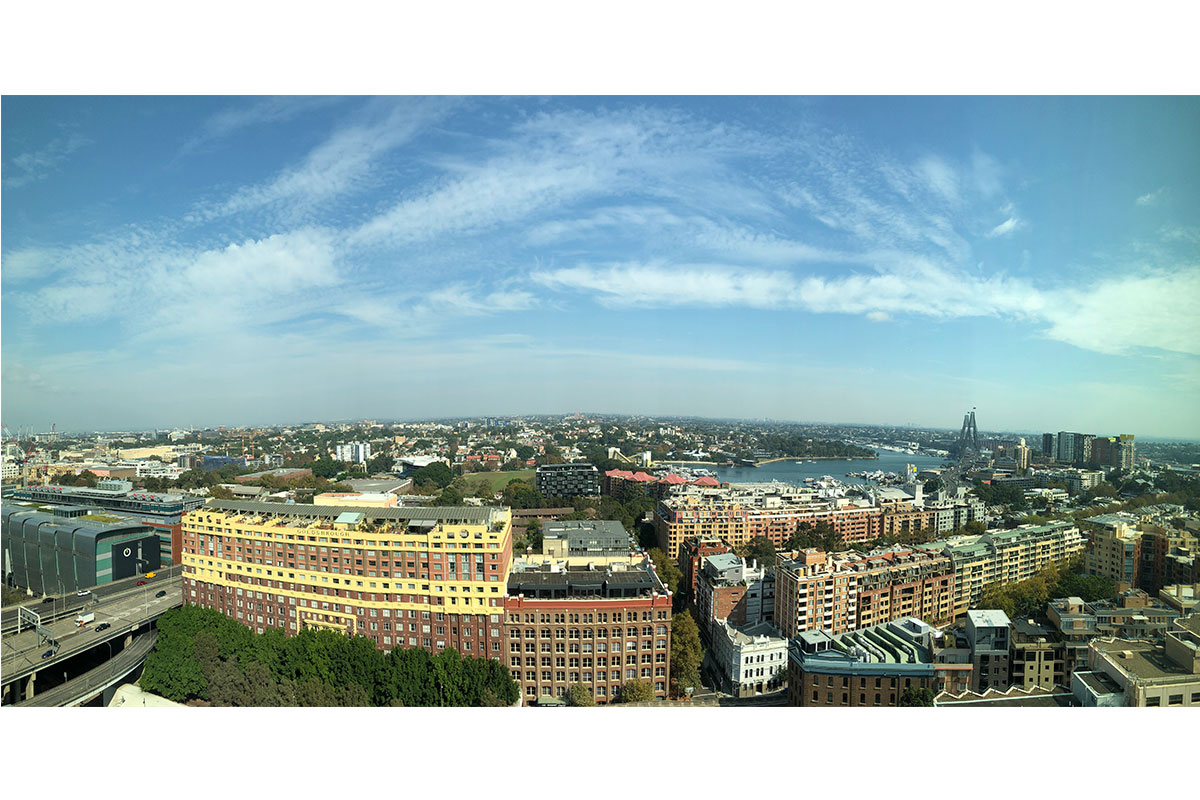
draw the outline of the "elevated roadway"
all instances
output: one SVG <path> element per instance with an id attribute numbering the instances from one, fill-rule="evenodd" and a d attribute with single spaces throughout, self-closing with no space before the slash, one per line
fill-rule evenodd
<path id="1" fill-rule="evenodd" d="M 53 602 L 44 602 L 40 600 L 32 600 L 19 604 L 36 612 L 41 616 L 44 623 L 69 617 L 73 620 L 80 610 L 136 587 L 137 580 L 147 580 L 148 585 L 169 578 L 178 578 L 182 573 L 182 565 L 175 565 L 156 571 L 156 578 L 148 579 L 139 575 L 95 587 L 85 596 L 79 596 L 74 593 L 52 597 Z M 16 606 L 0 609 L 0 634 L 5 636 L 16 631 L 18 626 Z"/>
<path id="2" fill-rule="evenodd" d="M 139 670 L 157 640 L 157 631 L 151 630 L 146 634 L 136 637 L 130 646 L 122 650 L 110 660 L 77 677 L 26 700 L 14 704 L 13 707 L 64 707 L 80 705 L 104 693 L 107 700 L 109 691 L 125 681 L 130 674 Z"/>
<path id="3" fill-rule="evenodd" d="M 12 699 L 22 694 L 30 698 L 36 691 L 25 679 L 36 682 L 38 673 L 48 669 L 56 677 L 65 672 L 64 683 L 72 682 L 71 672 L 91 668 L 96 658 L 106 653 L 111 658 L 144 636 L 165 610 L 182 605 L 182 582 L 180 577 L 156 578 L 148 581 L 144 586 L 123 586 L 95 598 L 92 603 L 52 622 L 42 624 L 41 632 L 50 634 L 54 643 L 47 643 L 39 632 L 29 628 L 0 638 L 0 672 L 7 699 Z M 94 613 L 94 621 L 80 627 L 74 620 L 79 613 Z M 102 623 L 108 623 L 106 630 L 97 630 Z M 156 597 L 157 592 L 165 592 L 164 597 Z"/>

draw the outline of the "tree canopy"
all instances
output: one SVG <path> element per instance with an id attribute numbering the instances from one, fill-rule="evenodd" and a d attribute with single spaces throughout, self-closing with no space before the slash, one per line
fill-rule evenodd
<path id="1" fill-rule="evenodd" d="M 434 462 L 413 472 L 411 476 L 417 488 L 426 487 L 441 489 L 449 485 L 455 477 L 450 468 L 442 462 Z"/>
<path id="2" fill-rule="evenodd" d="M 626 703 L 649 702 L 654 700 L 654 694 L 652 686 L 648 682 L 636 679 L 631 679 L 624 682 L 621 688 L 617 702 L 622 703 Z"/>
<path id="3" fill-rule="evenodd" d="M 770 567 L 775 565 L 777 559 L 775 546 L 768 537 L 761 536 L 753 538 L 743 546 L 741 555 L 747 559 L 756 561 L 759 566 Z"/>
<path id="4" fill-rule="evenodd" d="M 907 686 L 899 699 L 899 705 L 904 707 L 923 706 L 932 706 L 935 696 L 932 690 L 926 687 L 918 688 L 919 687 Z"/>
<path id="5" fill-rule="evenodd" d="M 581 683 L 575 683 L 568 688 L 567 695 L 567 701 L 570 706 L 589 707 L 597 705 L 591 689 Z"/>
<path id="6" fill-rule="evenodd" d="M 678 697 L 684 695 L 689 687 L 698 690 L 701 686 L 701 669 L 704 653 L 699 634 L 699 627 L 690 609 L 673 615 L 671 627 L 670 687 L 672 695 Z"/>
<path id="7" fill-rule="evenodd" d="M 188 605 L 165 612 L 158 622 L 159 638 L 146 661 L 141 681 L 142 688 L 179 702 L 198 699 L 225 706 L 459 706 L 512 705 L 520 694 L 507 668 L 495 660 L 461 656 L 457 650 L 446 649 L 433 656 L 422 648 L 395 648 L 385 656 L 372 641 L 362 636 L 350 637 L 334 631 L 305 629 L 290 638 L 276 628 L 260 634 L 214 610 Z"/>
<path id="8" fill-rule="evenodd" d="M 1025 618 L 1043 615 L 1047 604 L 1051 599 L 1076 596 L 1087 602 L 1113 597 L 1115 593 L 1115 585 L 1112 580 L 1104 577 L 1084 575 L 1078 572 L 1078 561 L 1047 564 L 1032 577 L 1023 581 L 1006 585 L 995 583 L 984 586 L 981 607 L 1001 609 L 1011 618 Z"/>
<path id="9" fill-rule="evenodd" d="M 649 550 L 648 554 L 655 568 L 656 573 L 670 591 L 674 593 L 678 591 L 679 583 L 683 576 L 677 565 L 659 548 L 655 547 Z"/>

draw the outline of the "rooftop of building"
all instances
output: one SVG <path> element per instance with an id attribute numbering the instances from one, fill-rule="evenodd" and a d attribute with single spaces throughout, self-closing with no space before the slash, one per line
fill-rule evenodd
<path id="1" fill-rule="evenodd" d="M 338 499 L 354 499 L 372 503 L 381 502 L 394 502 L 396 496 L 384 493 L 373 493 L 354 491 L 356 492 L 328 492 L 317 495 L 319 497 Z"/>
<path id="2" fill-rule="evenodd" d="M 822 671 L 864 667 L 927 667 L 933 665 L 932 651 L 921 642 L 929 642 L 928 634 L 937 630 L 921 620 L 914 618 L 904 618 L 883 624 L 834 635 L 824 630 L 802 632 L 792 639 L 789 648 L 790 658 L 804 664 L 811 664 Z"/>
<path id="3" fill-rule="evenodd" d="M 999 691 L 993 688 L 981 693 L 970 691 L 957 695 L 943 692 L 934 699 L 934 707 L 979 707 L 983 708 L 1012 707 L 1069 707 L 1078 705 L 1072 694 L 1061 687 L 1050 689 L 1039 687 L 1012 687 L 1004 691 Z"/>
<path id="4" fill-rule="evenodd" d="M 1014 633 L 1014 641 L 1023 641 L 1041 638 L 1050 641 L 1055 641 L 1061 638 L 1059 632 L 1052 627 L 1041 624 L 1031 619 L 1019 619 L 1012 622 L 1012 629 Z"/>
<path id="5" fill-rule="evenodd" d="M 311 473 L 311 469 L 307 468 L 293 467 L 280 467 L 251 473 L 237 477 L 241 479 L 255 479 L 264 477 L 269 475 L 279 477 L 291 475 L 298 473 Z"/>
<path id="6" fill-rule="evenodd" d="M 413 485 L 413 481 L 407 477 L 389 477 L 389 479 L 379 479 L 379 477 L 360 477 L 360 479 L 341 481 L 357 492 L 362 492 L 370 494 L 391 494 Z"/>
<path id="7" fill-rule="evenodd" d="M 1163 647 L 1147 641 L 1108 638 L 1094 639 L 1090 645 L 1098 651 L 1107 655 L 1112 663 L 1116 664 L 1123 670 L 1141 680 L 1158 680 L 1191 676 L 1191 672 L 1168 658 Z"/>
<path id="8" fill-rule="evenodd" d="M 967 611 L 967 618 L 975 628 L 996 627 L 1007 627 L 1011 625 L 1011 621 L 1004 611 L 997 609 L 979 609 Z"/>
<path id="9" fill-rule="evenodd" d="M 1181 628 L 1194 634 L 1200 635 L 1200 614 L 1193 614 L 1177 619 L 1174 624 L 1176 628 Z"/>
<path id="10" fill-rule="evenodd" d="M 747 646 L 775 644 L 786 645 L 786 640 L 778 629 L 768 621 L 763 621 L 747 626 L 736 628 L 730 625 L 727 620 L 721 620 L 716 624 L 718 628 L 734 646 L 743 647 Z"/>
<path id="11" fill-rule="evenodd" d="M 1076 670 L 1074 674 L 1095 694 L 1100 696 L 1124 693 L 1123 689 L 1105 673 L 1101 672 Z"/>
<path id="12" fill-rule="evenodd" d="M 451 524 L 470 524 L 487 525 L 500 513 L 500 509 L 488 506 L 453 506 L 437 507 L 415 506 L 377 507 L 357 507 L 341 505 L 288 504 L 253 501 L 211 499 L 203 507 L 191 513 L 203 513 L 207 510 L 224 513 L 245 513 L 287 518 L 316 518 L 332 520 L 344 512 L 361 512 L 366 520 L 389 520 Z"/>
<path id="13" fill-rule="evenodd" d="M 54 502 L 55 495 L 77 499 L 93 499 L 97 500 L 130 498 L 152 502 L 168 503 L 181 501 L 185 496 L 180 493 L 152 492 L 141 490 L 134 491 L 130 483 L 122 481 L 126 488 L 114 489 L 81 486 L 45 485 L 36 485 L 19 488 L 16 493 L 27 493 L 39 500 Z"/>
<path id="14" fill-rule="evenodd" d="M 704 562 L 712 565 L 713 569 L 723 572 L 741 567 L 743 563 L 741 557 L 733 553 L 722 553 L 705 557 Z"/>
<path id="15" fill-rule="evenodd" d="M 545 523 L 542 529 L 544 538 L 556 538 L 565 537 L 572 540 L 585 538 L 594 539 L 608 539 L 625 543 L 629 538 L 629 534 L 618 520 L 557 520 Z"/>
<path id="16" fill-rule="evenodd" d="M 97 509 L 83 509 L 92 513 L 73 516 L 66 516 L 17 504 L 7 504 L 0 510 L 8 536 L 21 535 L 29 521 L 35 523 L 39 537 L 54 530 L 69 531 L 74 535 L 94 539 L 105 535 L 124 532 L 155 531 L 149 525 L 132 517 L 114 514 L 102 513 Z"/>
<path id="17" fill-rule="evenodd" d="M 514 565 L 507 584 L 507 591 L 510 596 L 523 596 L 533 599 L 564 599 L 574 597 L 630 598 L 655 594 L 666 594 L 666 589 L 648 561 L 632 565 L 617 564 L 599 568 L 592 566 L 571 566 L 558 563 L 530 563 L 518 560 Z"/>

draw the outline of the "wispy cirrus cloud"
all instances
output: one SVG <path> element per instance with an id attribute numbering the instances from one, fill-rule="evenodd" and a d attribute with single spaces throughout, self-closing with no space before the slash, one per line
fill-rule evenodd
<path id="1" fill-rule="evenodd" d="M 56 171 L 73 153 L 91 143 L 89 139 L 78 133 L 71 134 L 55 138 L 39 149 L 20 153 L 9 160 L 9 166 L 5 171 L 3 186 L 10 189 L 16 189 L 43 180 Z"/>
<path id="2" fill-rule="evenodd" d="M 284 169 L 266 182 L 239 188 L 222 201 L 201 206 L 199 212 L 201 217 L 209 219 L 243 215 L 263 209 L 276 209 L 291 217 L 316 208 L 373 184 L 372 171 L 381 157 L 406 143 L 448 112 L 456 101 L 427 98 L 407 98 L 396 102 L 372 103 L 362 112 L 360 120 L 340 127 L 327 139 L 307 154 L 299 163 Z"/>
<path id="3" fill-rule="evenodd" d="M 990 238 L 1000 237 L 1009 235 L 1018 228 L 1020 222 L 1017 217 L 1012 216 L 996 226 L 986 234 Z"/>
<path id="4" fill-rule="evenodd" d="M 1144 207 L 1157 205 L 1163 198 L 1167 190 L 1165 186 L 1157 190 L 1144 194 L 1136 198 L 1135 203 L 1136 205 Z"/>
<path id="5" fill-rule="evenodd" d="M 187 155 L 207 148 L 216 142 L 250 128 L 288 122 L 304 114 L 322 109 L 337 103 L 344 102 L 344 98 L 334 97 L 305 96 L 301 97 L 282 97 L 248 98 L 237 105 L 220 110 L 208 117 L 202 125 L 200 131 L 186 141 L 181 148 L 181 153 Z"/>

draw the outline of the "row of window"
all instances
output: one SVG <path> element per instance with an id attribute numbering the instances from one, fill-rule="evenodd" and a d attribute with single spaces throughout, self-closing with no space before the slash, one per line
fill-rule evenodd
<path id="1" fill-rule="evenodd" d="M 523 621 L 526 624 L 543 623 L 552 623 L 562 624 L 566 623 L 583 624 L 608 623 L 611 614 L 611 621 L 619 623 L 624 621 L 633 622 L 638 621 L 638 611 L 629 611 L 623 620 L 622 612 L 606 612 L 581 614 L 575 613 L 543 613 L 539 614 L 525 613 Z M 665 610 L 641 611 L 641 621 L 665 620 L 669 617 Z M 521 613 L 510 613 L 507 621 L 511 624 L 518 624 L 522 622 Z"/>
<path id="2" fill-rule="evenodd" d="M 593 629 L 572 629 L 557 628 L 553 632 L 553 638 L 558 639 L 568 638 L 573 639 L 593 639 Z M 664 625 L 655 626 L 643 626 L 640 630 L 641 636 L 666 635 L 668 628 Z M 609 639 L 609 630 L 605 628 L 595 629 L 595 639 Z M 630 627 L 624 630 L 624 636 L 632 638 L 639 636 L 639 629 L 635 627 Z M 537 638 L 537 628 L 525 628 L 524 633 L 524 638 L 529 639 Z M 520 638 L 523 630 L 519 628 L 510 628 L 510 636 L 514 638 Z M 551 639 L 551 628 L 541 628 L 541 639 Z M 613 628 L 611 632 L 611 638 L 622 638 L 622 628 Z"/>
<path id="3" fill-rule="evenodd" d="M 613 670 L 609 672 L 595 672 L 595 680 L 616 682 L 626 679 L 648 678 L 652 677 L 652 671 L 654 677 L 666 677 L 666 667 L 653 668 L 632 669 L 625 669 L 623 679 L 621 670 Z M 564 671 L 541 671 L 541 678 L 542 682 L 576 683 L 582 681 L 586 683 L 593 682 L 592 673 L 588 672 L 581 673 L 575 672 L 568 673 Z M 538 680 L 538 673 L 534 671 L 526 671 L 523 678 L 530 683 Z M 513 674 L 514 680 L 520 681 L 523 673 L 514 669 Z"/>

